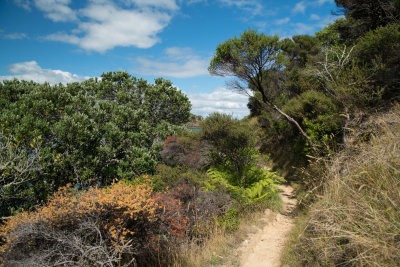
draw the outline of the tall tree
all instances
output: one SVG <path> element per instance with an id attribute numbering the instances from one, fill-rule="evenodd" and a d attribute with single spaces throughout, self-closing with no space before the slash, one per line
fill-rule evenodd
<path id="1" fill-rule="evenodd" d="M 271 109 L 275 110 L 296 126 L 300 132 L 307 140 L 310 146 L 318 153 L 318 148 L 296 120 L 281 110 L 274 102 L 268 93 L 269 88 L 266 88 L 264 80 L 267 76 L 263 74 L 269 71 L 278 70 L 281 66 L 281 43 L 278 36 L 268 36 L 262 33 L 257 33 L 257 31 L 250 29 L 241 34 L 240 38 L 235 37 L 230 39 L 223 43 L 218 45 L 216 52 L 210 63 L 208 70 L 212 75 L 225 76 L 234 76 L 238 79 L 231 81 L 228 85 L 233 89 L 245 93 L 250 96 L 249 90 L 260 93 L 263 105 Z"/>
<path id="2" fill-rule="evenodd" d="M 400 23 L 400 0 L 335 0 L 336 4 L 339 8 L 341 12 L 345 15 L 346 19 L 339 22 L 338 28 L 346 41 L 347 42 L 351 42 L 356 40 L 360 37 L 364 35 L 364 33 L 370 30 L 374 30 L 381 26 L 393 23 Z"/>

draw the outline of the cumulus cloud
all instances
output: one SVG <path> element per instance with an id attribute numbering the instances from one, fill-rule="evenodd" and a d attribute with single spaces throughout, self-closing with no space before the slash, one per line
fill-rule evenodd
<path id="1" fill-rule="evenodd" d="M 71 2 L 71 0 L 36 0 L 34 1 L 35 7 L 44 12 L 46 17 L 56 22 L 60 22 L 73 21 L 77 20 L 77 18 L 76 11 L 71 9 L 69 5 Z"/>
<path id="2" fill-rule="evenodd" d="M 71 0 L 35 0 L 35 6 L 40 10 L 44 12 L 46 17 L 57 22 L 64 22 L 69 21 L 77 24 L 77 27 L 71 32 L 58 32 L 50 34 L 44 37 L 45 40 L 64 42 L 76 45 L 87 51 L 94 51 L 102 53 L 115 47 L 120 46 L 134 46 L 140 48 L 149 48 L 160 41 L 158 35 L 170 22 L 175 11 L 179 8 L 175 0 L 123 0 L 119 1 L 105 0 L 91 0 L 87 6 L 78 10 L 73 10 L 68 6 Z"/>
<path id="3" fill-rule="evenodd" d="M 28 11 L 31 11 L 31 4 L 30 0 L 14 0 L 14 2 L 16 5 L 21 7 Z"/>
<path id="4" fill-rule="evenodd" d="M 219 0 L 221 3 L 226 5 L 236 7 L 243 10 L 251 12 L 253 14 L 259 14 L 262 12 L 263 6 L 259 1 L 253 0 Z"/>
<path id="5" fill-rule="evenodd" d="M 284 18 L 276 20 L 275 19 L 275 24 L 278 25 L 287 24 L 290 20 L 290 18 L 288 17 Z"/>
<path id="6" fill-rule="evenodd" d="M 300 1 L 302 2 L 298 2 L 292 10 L 293 13 L 302 13 L 304 14 L 306 9 L 306 5 L 304 1 Z"/>
<path id="7" fill-rule="evenodd" d="M 13 64 L 8 67 L 8 71 L 11 75 L 4 76 L 0 76 L 0 81 L 7 80 L 12 80 L 15 78 L 22 80 L 33 81 L 41 83 L 48 82 L 51 84 L 64 83 L 78 82 L 91 78 L 89 77 L 85 77 L 59 70 L 45 69 L 40 67 L 36 61 L 30 61 L 26 62 L 22 62 Z"/>
<path id="8" fill-rule="evenodd" d="M 154 60 L 143 57 L 138 57 L 136 60 L 138 67 L 135 68 L 134 72 L 139 73 L 143 75 L 164 76 L 178 78 L 184 78 L 200 76 L 209 74 L 207 69 L 209 62 L 210 58 L 202 58 L 194 53 L 194 51 L 190 48 L 171 47 L 165 50 L 165 57 L 160 60 Z"/>
<path id="9" fill-rule="evenodd" d="M 205 117 L 209 114 L 216 112 L 231 114 L 236 117 L 241 118 L 248 115 L 249 111 L 247 107 L 248 97 L 234 92 L 223 87 L 219 87 L 210 93 L 197 93 L 187 94 L 192 104 L 192 113 L 201 115 Z"/>
<path id="10" fill-rule="evenodd" d="M 177 5 L 175 0 L 127 0 L 128 3 L 131 3 L 139 7 L 151 7 L 164 8 L 172 10 L 174 10 L 178 9 L 178 5 Z"/>
<path id="11" fill-rule="evenodd" d="M 321 19 L 319 15 L 315 14 L 311 14 L 310 16 L 310 20 L 320 20 Z"/>
<path id="12" fill-rule="evenodd" d="M 28 38 L 28 36 L 24 33 L 13 33 L 9 34 L 5 34 L 1 36 L 5 39 L 16 40 L 20 40 Z"/>
<path id="13" fill-rule="evenodd" d="M 322 5 L 329 2 L 334 2 L 334 0 L 317 0 L 315 3 L 318 5 Z"/>

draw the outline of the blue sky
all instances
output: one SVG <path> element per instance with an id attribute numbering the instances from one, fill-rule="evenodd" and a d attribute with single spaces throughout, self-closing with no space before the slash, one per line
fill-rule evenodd
<path id="1" fill-rule="evenodd" d="M 205 116 L 216 111 L 228 113 L 240 118 L 248 114 L 247 97 L 226 89 L 226 78 L 210 76 L 207 71 L 208 64 L 218 44 L 251 28 L 270 35 L 277 34 L 282 38 L 300 34 L 312 34 L 336 19 L 330 12 L 337 10 L 333 0 L 263 0 L 80 0 L 0 0 L 0 80 L 16 78 L 41 82 L 47 81 L 51 83 L 81 81 L 89 77 L 100 76 L 104 71 L 125 70 L 137 77 L 141 77 L 151 82 L 157 77 L 163 77 L 169 79 L 191 99 L 193 113 Z"/>

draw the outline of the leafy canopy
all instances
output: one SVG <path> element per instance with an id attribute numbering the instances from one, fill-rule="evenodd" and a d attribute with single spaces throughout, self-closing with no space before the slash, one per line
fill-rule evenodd
<path id="1" fill-rule="evenodd" d="M 240 38 L 236 37 L 229 39 L 217 47 L 215 54 L 211 61 L 208 69 L 211 74 L 222 76 L 236 76 L 242 84 L 238 82 L 231 83 L 233 87 L 240 90 L 245 90 L 248 85 L 253 86 L 258 90 L 261 90 L 262 75 L 262 71 L 272 69 L 278 66 L 280 61 L 279 58 L 280 44 L 278 35 L 269 36 L 250 29 L 240 35 Z"/>
<path id="2" fill-rule="evenodd" d="M 0 144 L 5 150 L 1 152 L 0 173 L 0 187 L 4 189 L 0 193 L 0 216 L 10 213 L 12 208 L 28 208 L 39 203 L 48 194 L 69 183 L 79 187 L 86 187 L 96 185 L 102 186 L 109 185 L 115 179 L 131 179 L 141 174 L 154 172 L 158 160 L 162 141 L 168 136 L 178 131 L 182 125 L 189 120 L 191 105 L 189 99 L 168 80 L 156 79 L 154 85 L 136 78 L 125 72 L 110 72 L 102 75 L 101 79 L 92 79 L 79 83 L 53 85 L 15 80 L 0 82 Z M 13 165 L 8 163 L 12 157 L 18 157 L 18 164 L 25 166 L 32 162 L 23 174 L 15 169 Z"/>

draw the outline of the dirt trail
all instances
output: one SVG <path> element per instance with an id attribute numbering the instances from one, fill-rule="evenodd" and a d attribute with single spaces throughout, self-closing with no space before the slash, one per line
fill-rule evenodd
<path id="1" fill-rule="evenodd" d="M 293 226 L 294 220 L 293 212 L 297 203 L 293 193 L 293 187 L 283 185 L 278 188 L 284 191 L 280 195 L 283 202 L 283 209 L 281 213 L 275 213 L 269 210 L 267 210 L 261 220 L 267 223 L 264 227 L 244 241 L 240 248 L 241 254 L 240 266 L 245 267 L 268 267 L 281 266 L 280 259 L 281 253 L 288 234 Z"/>

